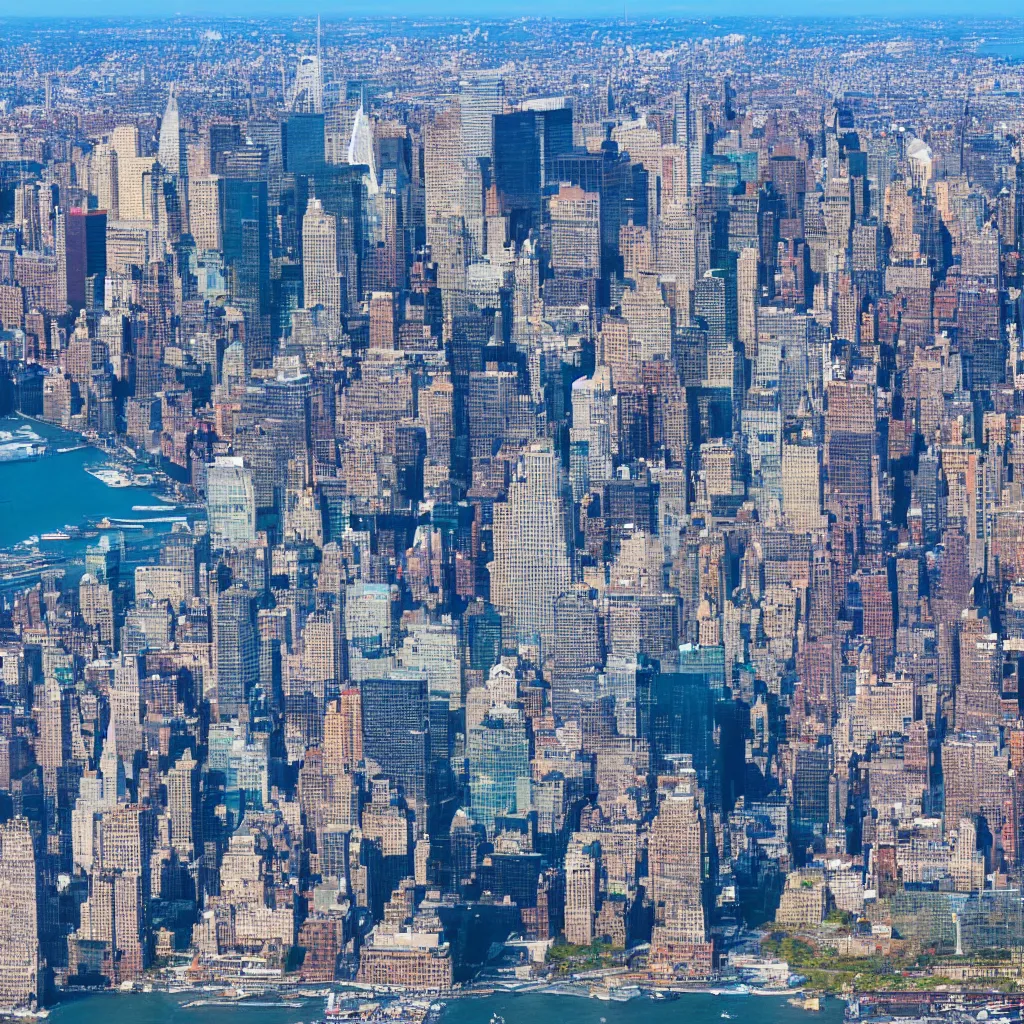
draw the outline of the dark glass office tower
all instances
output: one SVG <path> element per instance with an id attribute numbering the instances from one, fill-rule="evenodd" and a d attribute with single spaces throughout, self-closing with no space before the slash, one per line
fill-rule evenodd
<path id="1" fill-rule="evenodd" d="M 236 123 L 214 123 L 209 126 L 208 132 L 209 146 L 210 172 L 216 174 L 223 173 L 223 159 L 225 154 L 230 151 L 241 147 L 242 143 L 240 126 Z"/>
<path id="2" fill-rule="evenodd" d="M 646 223 L 647 178 L 645 174 L 634 174 L 629 157 L 620 151 L 617 142 L 609 140 L 604 142 L 600 153 L 568 151 L 552 157 L 548 181 L 577 185 L 587 192 L 598 193 L 600 197 L 600 213 L 602 276 L 606 277 L 616 271 L 619 252 L 619 229 L 633 215 L 635 224 Z M 642 198 L 634 202 L 634 194 L 639 192 Z"/>
<path id="3" fill-rule="evenodd" d="M 248 699 L 249 693 L 259 678 L 259 662 L 258 639 L 255 627 L 255 595 L 244 587 L 236 585 L 218 594 L 214 622 L 214 641 L 216 648 L 217 705 L 219 714 L 224 717 L 235 715 Z"/>
<path id="4" fill-rule="evenodd" d="M 378 763 L 383 773 L 399 786 L 409 804 L 424 802 L 427 795 L 427 769 L 430 752 L 430 721 L 428 683 L 423 676 L 394 676 L 390 678 L 366 679 L 361 684 L 364 742 L 364 756 Z"/>
<path id="5" fill-rule="evenodd" d="M 243 180 L 227 178 L 221 180 L 221 208 L 224 263 L 231 302 L 241 309 L 246 320 L 246 344 L 252 365 L 258 366 L 268 361 L 270 355 L 269 318 L 271 294 L 267 182 L 263 180 Z"/>
<path id="6" fill-rule="evenodd" d="M 518 240 L 525 238 L 531 229 L 538 230 L 540 226 L 542 190 L 547 183 L 560 180 L 554 175 L 556 160 L 559 156 L 572 150 L 572 108 L 561 108 L 556 110 L 536 111 L 530 110 L 494 116 L 494 180 L 506 211 L 510 218 L 510 233 Z"/>
<path id="7" fill-rule="evenodd" d="M 321 172 L 312 179 L 310 185 L 310 196 L 321 200 L 325 212 L 336 218 L 338 270 L 342 278 L 342 310 L 353 310 L 360 300 L 362 283 L 360 274 L 365 242 L 368 233 L 366 222 L 366 190 L 363 181 L 363 170 L 356 166 L 344 165 L 334 166 L 324 165 Z"/>
<path id="8" fill-rule="evenodd" d="M 285 173 L 313 175 L 322 170 L 325 160 L 325 120 L 323 114 L 311 113 L 291 113 L 282 126 L 282 154 Z"/>
<path id="9" fill-rule="evenodd" d="M 535 113 L 529 111 L 500 115 L 494 117 L 494 178 L 502 203 L 504 212 L 509 216 L 511 236 L 519 242 L 526 237 L 531 229 L 539 230 L 541 207 L 541 140 Z"/>

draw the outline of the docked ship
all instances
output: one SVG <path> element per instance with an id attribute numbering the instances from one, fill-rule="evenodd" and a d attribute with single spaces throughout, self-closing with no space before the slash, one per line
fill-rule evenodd
<path id="1" fill-rule="evenodd" d="M 0 462 L 28 461 L 37 459 L 47 453 L 47 445 L 43 442 L 18 440 L 0 444 Z"/>
<path id="2" fill-rule="evenodd" d="M 421 999 L 403 998 L 391 1001 L 362 1002 L 345 1005 L 338 1000 L 335 993 L 331 992 L 327 997 L 325 1009 L 325 1024 L 332 1022 L 360 1022 L 360 1024 L 435 1024 L 439 1016 L 444 1004 L 439 1002 L 430 1003 Z"/>
<path id="3" fill-rule="evenodd" d="M 109 487 L 116 488 L 123 488 L 131 486 L 131 480 L 124 472 L 117 468 L 108 466 L 96 468 L 86 467 L 84 471 Z"/>

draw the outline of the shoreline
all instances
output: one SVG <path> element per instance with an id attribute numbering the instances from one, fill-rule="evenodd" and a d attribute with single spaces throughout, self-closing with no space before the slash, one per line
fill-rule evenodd
<path id="1" fill-rule="evenodd" d="M 158 467 L 146 465 L 143 478 L 140 459 L 140 484 L 110 488 L 90 471 L 100 460 L 131 467 L 127 452 L 119 448 L 107 447 L 86 436 L 59 425 L 19 413 L 0 419 L 0 427 L 10 430 L 20 424 L 31 427 L 47 451 L 35 457 L 0 461 L 0 478 L 7 501 L 0 505 L 0 592 L 32 586 L 46 571 L 63 569 L 74 574 L 74 566 L 83 564 L 85 548 L 106 532 L 123 534 L 127 550 L 144 548 L 156 537 L 174 524 L 143 521 L 157 515 L 157 502 L 168 517 L 194 519 L 194 510 L 178 507 L 188 501 Z M 136 512 L 135 505 L 153 508 L 151 512 Z M 66 461 L 51 464 L 51 460 L 59 457 Z M 50 486 L 56 480 L 60 487 Z"/>
<path id="2" fill-rule="evenodd" d="M 310 1024 L 330 1021 L 319 1008 L 332 993 L 351 1003 L 376 1002 L 391 1006 L 423 1008 L 424 1003 L 445 1007 L 454 1004 L 491 999 L 543 997 L 571 997 L 586 1002 L 631 1004 L 637 1014 L 639 1004 L 670 1003 L 687 996 L 724 997 L 762 997 L 744 1007 L 765 1006 L 771 1021 L 778 1012 L 838 1010 L 841 1005 L 844 1019 L 884 1020 L 941 1019 L 964 1021 L 968 1015 L 973 1022 L 979 1011 L 1017 1021 L 1024 1010 L 1024 991 L 1012 994 L 990 989 L 946 990 L 895 990 L 836 993 L 810 992 L 801 984 L 792 988 L 753 987 L 740 981 L 661 985 L 635 982 L 624 986 L 620 995 L 597 980 L 526 981 L 487 979 L 471 982 L 443 993 L 368 987 L 353 981 L 268 984 L 264 978 L 239 997 L 235 982 L 185 985 L 141 979 L 124 987 L 61 989 L 54 1000 L 37 1013 L 0 1014 L 0 1020 L 44 1020 L 56 1012 L 74 1012 L 73 1007 L 96 996 L 157 996 L 170 1001 L 176 1011 L 215 1011 L 231 1007 L 259 1010 L 307 1010 L 316 1007 Z"/>
<path id="3" fill-rule="evenodd" d="M 505 987 L 499 982 L 472 983 L 443 993 L 413 990 L 380 990 L 364 988 L 357 983 L 335 982 L 330 985 L 311 983 L 309 991 L 303 986 L 288 985 L 271 991 L 259 988 L 239 997 L 218 995 L 232 990 L 233 986 L 214 984 L 185 987 L 138 981 L 131 988 L 107 987 L 60 989 L 60 997 L 43 1007 L 46 1013 L 64 1005 L 95 996 L 139 997 L 150 996 L 187 997 L 188 1001 L 178 1004 L 184 1009 L 202 1006 L 233 1007 L 289 1007 L 296 1001 L 309 1002 L 325 999 L 331 993 L 352 999 L 383 1000 L 394 1002 L 447 1002 L 496 997 L 549 996 L 622 1003 L 641 1001 L 670 1002 L 685 996 L 745 997 L 754 995 L 791 998 L 807 994 L 803 988 L 779 989 L 731 988 L 727 985 L 671 986 L 635 985 L 622 986 L 632 991 L 625 997 L 614 998 L 597 996 L 592 987 L 584 988 L 582 982 L 538 982 L 534 988 L 528 981 L 523 987 Z M 851 999 L 843 996 L 819 994 L 818 998 L 850 1003 Z M 16 1015 L 41 1019 L 46 1015 L 26 1013 Z M 6 1016 L 0 1012 L 0 1021 Z"/>
<path id="4" fill-rule="evenodd" d="M 176 997 L 186 997 L 178 1006 L 181 1010 L 223 1008 L 281 1009 L 298 1008 L 311 1003 L 322 1003 L 331 994 L 340 994 L 352 1000 L 385 1001 L 392 1003 L 430 1003 L 445 1006 L 449 1003 L 503 997 L 567 997 L 603 1003 L 633 1004 L 639 1002 L 668 1003 L 684 996 L 754 995 L 754 989 L 747 992 L 731 992 L 715 987 L 642 988 L 625 998 L 600 998 L 590 991 L 566 989 L 563 983 L 545 983 L 542 987 L 521 989 L 497 987 L 485 983 L 478 987 L 473 984 L 444 993 L 412 991 L 378 991 L 347 986 L 344 982 L 325 987 L 322 983 L 309 991 L 289 987 L 278 993 L 258 991 L 236 998 L 217 995 L 231 988 L 217 985 L 183 988 L 158 986 L 139 981 L 141 987 L 123 988 L 61 989 L 60 996 L 37 1012 L 0 1013 L 0 1020 L 45 1020 L 56 1010 L 66 1009 L 83 1000 L 101 996 L 122 997 L 165 996 L 177 1001 Z M 794 997 L 803 990 L 764 990 L 761 995 Z M 849 1003 L 842 997 L 831 997 L 840 1002 Z"/>

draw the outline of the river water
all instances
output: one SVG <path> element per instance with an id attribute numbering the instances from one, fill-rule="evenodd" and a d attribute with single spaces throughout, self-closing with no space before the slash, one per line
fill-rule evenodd
<path id="1" fill-rule="evenodd" d="M 568 996 L 531 994 L 503 994 L 484 997 L 465 997 L 448 1002 L 440 1024 L 488 1024 L 495 1015 L 504 1018 L 505 1024 L 709 1024 L 723 1024 L 727 1018 L 738 1024 L 842 1024 L 844 1003 L 831 999 L 823 1002 L 821 1012 L 811 1013 L 788 1005 L 785 998 L 776 996 L 687 994 L 674 1001 L 654 1002 L 643 997 L 622 1003 Z M 197 997 L 191 994 L 170 995 L 162 993 L 135 995 L 105 993 L 68 1000 L 50 1011 L 51 1024 L 258 1024 L 308 1024 L 323 1017 L 323 1000 L 304 1000 L 302 1007 L 257 1007 L 238 1005 L 184 1009 L 181 1004 Z"/>
<path id="2" fill-rule="evenodd" d="M 101 465 L 106 461 L 102 452 L 87 446 L 81 449 L 31 460 L 0 462 L 0 548 L 10 547 L 32 536 L 58 529 L 66 524 L 80 525 L 86 517 L 106 516 L 141 519 L 154 517 L 159 513 L 133 512 L 132 505 L 158 506 L 152 490 L 140 487 L 110 488 L 86 472 L 84 467 Z M 71 447 L 80 443 L 77 436 L 51 426 L 18 418 L 0 419 L 0 431 L 12 433 L 27 425 L 38 436 L 62 447 Z M 39 547 L 45 552 L 71 551 L 83 546 L 59 542 L 42 542 Z M 179 511 L 168 505 L 169 515 Z M 168 528 L 162 524 L 157 533 Z M 19 441 L 28 436 L 17 435 Z"/>

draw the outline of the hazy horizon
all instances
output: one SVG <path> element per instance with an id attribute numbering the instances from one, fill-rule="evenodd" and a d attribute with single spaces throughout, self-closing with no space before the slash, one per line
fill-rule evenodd
<path id="1" fill-rule="evenodd" d="M 326 19 L 428 18 L 441 21 L 452 18 L 465 18 L 478 21 L 507 20 L 517 18 L 575 20 L 621 19 L 624 15 L 629 20 L 699 20 L 718 21 L 735 18 L 766 20 L 802 19 L 848 21 L 872 17 L 887 20 L 1015 20 L 1005 6 L 985 0 L 974 4 L 959 0 L 927 4 L 914 0 L 868 0 L 854 9 L 839 0 L 799 0 L 775 15 L 746 0 L 724 0 L 718 3 L 684 3 L 654 4 L 649 2 L 623 3 L 605 0 L 589 5 L 583 14 L 578 4 L 561 0 L 512 0 L 508 3 L 486 6 L 462 0 L 437 5 L 419 0 L 380 0 L 376 2 L 332 3 L 318 4 L 312 0 L 286 5 L 277 0 L 218 0 L 212 3 L 201 0 L 177 0 L 171 5 L 141 4 L 125 0 L 102 0 L 83 15 L 81 5 L 67 0 L 39 0 L 29 12 L 23 4 L 0 0 L 0 18 L 26 20 L 64 18 L 83 21 L 110 18 L 161 20 L 185 17 L 203 20 L 256 17 L 303 18 L 319 14 Z"/>

